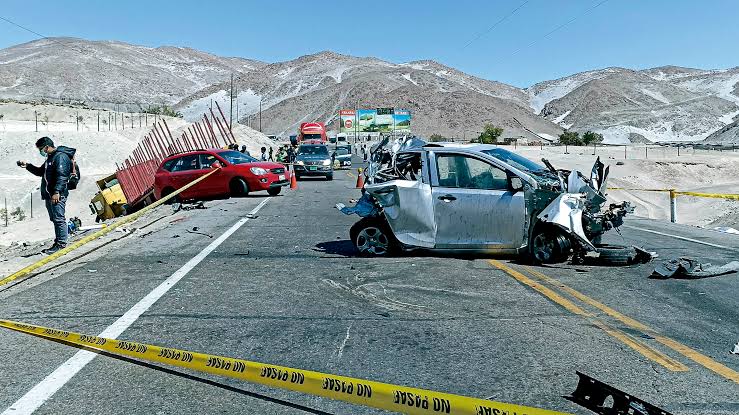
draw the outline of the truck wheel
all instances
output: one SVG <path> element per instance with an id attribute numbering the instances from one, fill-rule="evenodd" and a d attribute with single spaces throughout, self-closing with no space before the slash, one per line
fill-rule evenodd
<path id="1" fill-rule="evenodd" d="M 281 191 L 281 187 L 272 187 L 274 188 L 269 188 L 267 191 L 270 196 L 277 196 Z"/>
<path id="2" fill-rule="evenodd" d="M 634 258 L 636 257 L 636 250 L 632 247 L 617 245 L 600 244 L 595 246 L 599 255 L 598 259 L 601 264 L 608 265 L 628 265 L 634 262 Z"/>
<path id="3" fill-rule="evenodd" d="M 231 181 L 230 186 L 230 195 L 233 197 L 243 197 L 248 195 L 249 189 L 247 183 L 241 178 L 236 178 Z"/>
<path id="4" fill-rule="evenodd" d="M 555 263 L 565 261 L 569 255 L 571 247 L 571 241 L 560 231 L 554 227 L 550 226 L 538 226 L 533 235 L 529 244 L 529 251 L 530 257 L 533 262 L 538 264 L 545 263 Z"/>
<path id="5" fill-rule="evenodd" d="M 352 226 L 350 230 L 350 236 L 353 244 L 361 256 L 387 256 L 395 252 L 397 247 L 397 242 L 388 225 L 382 218 L 363 218 Z"/>

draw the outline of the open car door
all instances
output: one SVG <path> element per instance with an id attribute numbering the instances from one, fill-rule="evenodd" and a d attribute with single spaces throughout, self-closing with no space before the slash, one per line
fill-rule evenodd
<path id="1" fill-rule="evenodd" d="M 381 183 L 365 185 L 365 190 L 374 196 L 383 209 L 386 219 L 396 238 L 403 244 L 418 247 L 433 248 L 435 241 L 436 225 L 434 219 L 432 200 L 432 190 L 430 185 L 419 180 L 393 180 Z"/>

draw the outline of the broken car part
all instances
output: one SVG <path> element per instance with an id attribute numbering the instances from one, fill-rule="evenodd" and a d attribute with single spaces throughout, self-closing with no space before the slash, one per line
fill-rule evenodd
<path id="1" fill-rule="evenodd" d="M 579 380 L 576 389 L 570 396 L 566 396 L 565 398 L 597 414 L 604 415 L 671 415 L 670 413 L 653 405 L 591 377 L 578 371 Z M 607 402 L 612 400 L 612 405 Z"/>
<path id="2" fill-rule="evenodd" d="M 652 278 L 659 278 L 663 279 L 672 278 L 685 278 L 690 279 L 710 277 L 739 272 L 739 261 L 733 261 L 721 266 L 713 266 L 709 263 L 701 263 L 697 260 L 693 258 L 681 257 L 682 258 L 673 259 L 666 261 L 656 267 L 651 275 Z"/>

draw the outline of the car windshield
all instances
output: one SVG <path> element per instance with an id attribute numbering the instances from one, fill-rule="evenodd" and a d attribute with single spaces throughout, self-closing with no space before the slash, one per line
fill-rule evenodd
<path id="1" fill-rule="evenodd" d="M 339 148 L 336 150 L 336 154 L 341 156 L 342 155 L 348 155 L 349 153 L 348 149 L 344 148 Z"/>
<path id="2" fill-rule="evenodd" d="M 323 145 L 301 145 L 298 149 L 297 155 L 328 155 L 328 148 Z"/>
<path id="3" fill-rule="evenodd" d="M 501 148 L 493 148 L 495 149 L 483 150 L 482 152 L 498 159 L 520 170 L 534 172 L 545 170 L 544 167 L 528 159 L 517 154 Z"/>
<path id="4" fill-rule="evenodd" d="M 304 134 L 302 138 L 302 140 L 321 140 L 321 134 Z"/>
<path id="5" fill-rule="evenodd" d="M 226 151 L 218 152 L 219 155 L 226 160 L 229 164 L 243 164 L 248 163 L 257 162 L 258 160 L 252 157 L 237 151 L 229 150 L 231 151 Z"/>

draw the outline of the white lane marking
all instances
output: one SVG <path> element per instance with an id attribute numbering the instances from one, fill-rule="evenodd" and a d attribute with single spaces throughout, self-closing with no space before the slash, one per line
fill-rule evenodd
<path id="1" fill-rule="evenodd" d="M 621 225 L 624 227 L 637 230 L 669 237 L 705 245 L 718 248 L 733 250 L 736 249 L 726 246 L 712 243 L 698 240 L 681 236 L 665 233 L 648 229 L 626 225 Z"/>
<path id="2" fill-rule="evenodd" d="M 127 329 L 147 310 L 214 250 L 250 219 L 246 217 L 241 219 L 153 290 L 102 332 L 97 336 L 115 339 Z M 1 415 L 21 415 L 32 414 L 89 363 L 94 359 L 97 353 L 84 350 L 80 350 L 50 374 L 4 411 Z M 248 214 L 255 215 L 271 198 L 266 198 Z"/>

